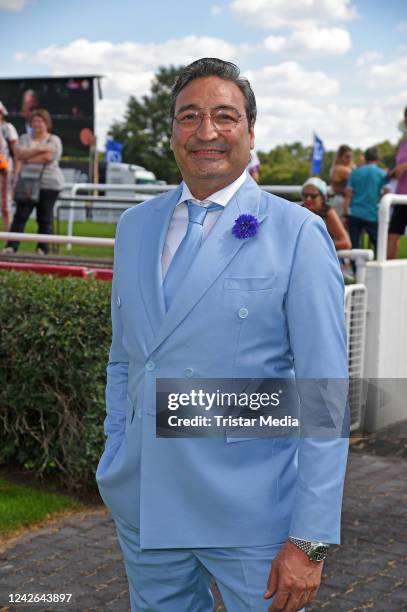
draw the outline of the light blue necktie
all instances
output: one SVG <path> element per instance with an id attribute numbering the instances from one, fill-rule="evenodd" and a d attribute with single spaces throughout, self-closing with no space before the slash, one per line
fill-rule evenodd
<path id="1" fill-rule="evenodd" d="M 203 224 L 207 213 L 224 208 L 220 205 L 212 203 L 207 207 L 200 206 L 191 201 L 187 201 L 189 223 L 188 224 L 187 231 L 176 252 L 171 262 L 164 280 L 163 286 L 165 299 L 167 310 L 172 302 L 188 271 L 201 246 L 203 231 Z"/>

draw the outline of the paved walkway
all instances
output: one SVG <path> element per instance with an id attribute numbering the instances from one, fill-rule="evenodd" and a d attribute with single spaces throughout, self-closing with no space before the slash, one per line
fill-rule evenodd
<path id="1" fill-rule="evenodd" d="M 353 447 L 350 456 L 346 483 L 343 518 L 343 545 L 332 549 L 325 565 L 323 582 L 317 600 L 307 611 L 353 612 L 366 610 L 392 612 L 407 612 L 407 484 L 407 420 L 403 425 Z M 109 612 L 129 612 L 126 580 L 112 522 L 106 511 L 98 510 L 91 513 L 76 514 L 54 525 L 23 536 L 0 551 L 0 612 L 18 611 Z M 9 604 L 9 593 L 72 593 L 70 604 Z M 219 600 L 216 611 L 225 610 Z"/>

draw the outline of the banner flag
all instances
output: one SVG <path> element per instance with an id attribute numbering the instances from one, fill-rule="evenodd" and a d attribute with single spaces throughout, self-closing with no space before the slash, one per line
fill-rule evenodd
<path id="1" fill-rule="evenodd" d="M 323 143 L 321 139 L 314 133 L 313 151 L 312 158 L 311 171 L 311 175 L 315 175 L 320 173 L 324 156 L 325 151 Z"/>
<path id="2" fill-rule="evenodd" d="M 122 153 L 123 145 L 120 143 L 112 139 L 108 139 L 106 143 L 106 163 L 115 162 L 122 162 Z"/>

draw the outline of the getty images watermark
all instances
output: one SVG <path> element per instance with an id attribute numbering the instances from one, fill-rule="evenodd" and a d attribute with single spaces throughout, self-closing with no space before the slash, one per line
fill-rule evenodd
<path id="1" fill-rule="evenodd" d="M 339 437 L 347 434 L 346 424 L 347 400 L 347 381 L 315 380 L 299 381 L 295 379 L 156 379 L 156 437 L 203 437 L 252 438 L 282 436 L 328 436 Z"/>
<path id="2" fill-rule="evenodd" d="M 185 392 L 168 394 L 168 410 L 177 411 L 181 408 L 197 407 L 206 412 L 217 410 L 229 411 L 238 407 L 256 411 L 273 407 L 278 407 L 280 403 L 280 397 L 283 393 L 282 389 L 274 393 L 234 393 L 222 392 L 218 389 L 214 392 L 206 392 L 202 389 L 196 390 L 192 388 L 189 393 Z M 274 417 L 270 414 L 261 414 L 254 416 L 249 416 L 226 414 L 222 414 L 215 414 L 208 416 L 199 414 L 189 417 L 174 415 L 168 416 L 168 426 L 173 427 L 210 427 L 214 426 L 219 427 L 276 427 L 280 426 L 299 427 L 299 420 L 288 415 L 278 418 Z"/>

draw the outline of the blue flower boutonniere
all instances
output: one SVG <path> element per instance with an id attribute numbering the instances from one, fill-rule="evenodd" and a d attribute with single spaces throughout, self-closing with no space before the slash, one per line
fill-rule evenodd
<path id="1" fill-rule="evenodd" d="M 258 219 L 252 215 L 246 214 L 241 214 L 235 221 L 235 223 L 232 229 L 232 233 L 236 238 L 240 239 L 244 239 L 254 237 L 257 233 L 259 225 Z"/>

